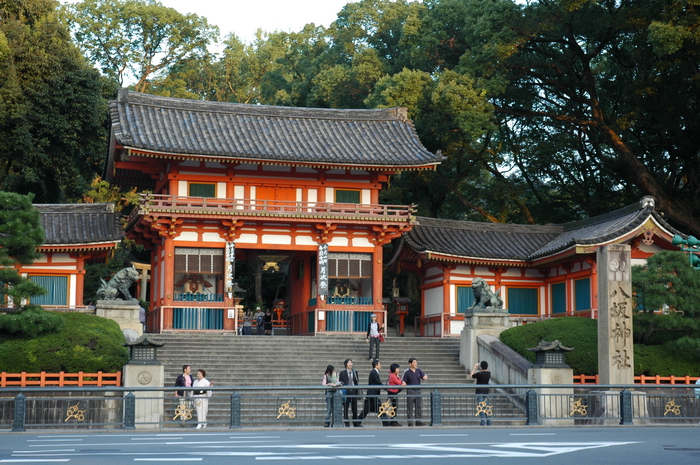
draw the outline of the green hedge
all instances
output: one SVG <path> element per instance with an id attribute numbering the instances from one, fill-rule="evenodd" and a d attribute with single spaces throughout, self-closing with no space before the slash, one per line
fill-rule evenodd
<path id="1" fill-rule="evenodd" d="M 126 341 L 117 323 L 112 320 L 82 313 L 63 313 L 65 323 L 58 332 L 43 335 L 33 338 L 6 338 L 0 341 L 0 371 L 16 373 L 21 372 L 81 372 L 93 373 L 98 371 L 109 372 L 121 371 L 128 358 L 128 349 L 121 345 Z"/>
<path id="2" fill-rule="evenodd" d="M 573 370 L 575 375 L 582 374 L 593 375 L 598 373 L 597 320 L 577 317 L 561 317 L 511 328 L 501 333 L 500 340 L 533 363 L 536 355 L 526 349 L 535 347 L 543 340 L 551 341 L 558 340 L 565 346 L 575 348 L 565 356 L 567 363 Z M 695 350 L 679 350 L 673 342 L 662 345 L 650 346 L 634 344 L 635 365 L 635 375 L 686 376 L 684 375 L 697 376 L 700 371 L 700 355 Z"/>

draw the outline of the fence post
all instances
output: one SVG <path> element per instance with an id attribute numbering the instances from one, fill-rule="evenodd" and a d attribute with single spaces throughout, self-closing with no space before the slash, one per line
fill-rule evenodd
<path id="1" fill-rule="evenodd" d="M 14 408 L 14 421 L 12 431 L 15 432 L 22 432 L 26 431 L 25 428 L 26 399 L 21 392 L 15 397 Z"/>
<path id="2" fill-rule="evenodd" d="M 440 392 L 436 388 L 431 394 L 431 426 L 442 426 L 442 419 L 441 415 L 442 405 L 442 401 Z"/>
<path id="3" fill-rule="evenodd" d="M 529 389 L 526 394 L 526 403 L 527 425 L 539 425 L 538 394 L 535 390 Z"/>
<path id="4" fill-rule="evenodd" d="M 620 394 L 620 414 L 621 418 L 620 425 L 633 425 L 633 417 L 632 394 L 630 390 L 623 389 Z"/>
<path id="5" fill-rule="evenodd" d="M 124 412 L 124 430 L 135 430 L 135 396 L 132 392 L 128 392 L 125 397 Z"/>
<path id="6" fill-rule="evenodd" d="M 230 429 L 236 429 L 241 428 L 241 396 L 238 392 L 231 393 L 231 400 L 230 423 Z"/>
<path id="7" fill-rule="evenodd" d="M 333 392 L 332 405 L 332 420 L 331 427 L 343 427 L 343 397 L 340 389 L 338 389 Z"/>

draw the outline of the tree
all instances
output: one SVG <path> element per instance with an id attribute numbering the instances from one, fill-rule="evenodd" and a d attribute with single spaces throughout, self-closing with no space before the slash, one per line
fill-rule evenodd
<path id="1" fill-rule="evenodd" d="M 507 145 L 506 164 L 516 168 L 539 200 L 554 195 L 569 199 L 576 198 L 589 216 L 630 203 L 645 194 L 654 195 L 670 221 L 688 231 L 700 234 L 700 140 L 697 136 L 700 126 L 700 82 L 697 78 L 698 28 L 700 13 L 696 7 L 670 0 L 632 0 L 624 2 L 613 0 L 537 0 L 514 9 L 511 0 L 499 0 L 492 2 L 469 1 L 467 22 L 473 26 L 462 40 L 458 72 L 468 72 L 489 82 L 490 97 L 499 116 L 502 135 L 496 142 Z M 537 179 L 545 179 L 547 183 L 538 185 Z"/>
<path id="2" fill-rule="evenodd" d="M 687 256 L 681 251 L 662 251 L 647 259 L 646 265 L 635 266 L 632 270 L 632 281 L 637 313 L 635 317 L 635 338 L 644 344 L 656 344 L 671 339 L 684 339 L 679 344 L 686 344 L 692 341 L 695 348 L 700 348 L 700 341 L 698 331 L 700 327 L 700 309 L 697 304 L 700 300 L 700 272 L 691 267 Z M 655 313 L 667 309 L 667 314 Z"/>
<path id="3" fill-rule="evenodd" d="M 90 67 L 70 41 L 68 30 L 58 21 L 55 11 L 55 2 L 48 0 L 0 0 L 0 190 L 12 191 L 26 194 L 32 192 L 38 202 L 49 203 L 79 197 L 89 182 L 102 168 L 102 161 L 106 148 L 106 102 L 103 96 L 103 83 L 98 73 Z"/>
<path id="4" fill-rule="evenodd" d="M 182 14 L 153 0 L 85 0 L 77 4 L 65 6 L 66 16 L 72 28 L 75 39 L 91 61 L 101 67 L 104 74 L 113 78 L 121 85 L 134 80 L 134 90 L 141 92 L 147 91 L 153 82 L 163 78 L 169 68 L 182 61 L 200 58 L 208 54 L 207 46 L 218 39 L 218 27 L 209 25 L 206 19 L 193 14 Z"/>
<path id="5" fill-rule="evenodd" d="M 25 196 L 13 193 L 0 192 L 0 282 L 4 284 L 0 289 L 0 298 L 10 297 L 15 306 L 22 306 L 24 301 L 34 295 L 41 295 L 46 293 L 45 289 L 20 275 L 15 267 L 15 264 L 30 264 L 39 256 L 35 248 L 44 242 L 45 238 L 43 229 L 40 222 L 38 210 L 33 207 L 31 196 Z"/>

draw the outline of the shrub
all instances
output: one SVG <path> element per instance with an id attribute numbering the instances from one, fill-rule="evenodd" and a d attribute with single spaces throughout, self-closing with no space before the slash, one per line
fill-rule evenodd
<path id="1" fill-rule="evenodd" d="M 115 321 L 91 315 L 78 313 L 67 313 L 62 315 L 66 322 L 59 331 L 32 338 L 12 338 L 0 343 L 0 371 L 11 372 L 60 372 L 95 372 L 99 371 L 108 372 L 120 371 L 128 359 L 128 350 L 122 345 L 125 341 L 123 334 Z"/>
<path id="2" fill-rule="evenodd" d="M 597 321 L 588 318 L 574 317 L 565 317 L 552 319 L 511 328 L 501 333 L 500 340 L 532 362 L 535 363 L 535 353 L 526 349 L 538 346 L 541 341 L 545 340 L 550 341 L 559 340 L 564 346 L 574 348 L 574 350 L 566 354 L 566 362 L 573 370 L 575 374 L 598 374 L 597 359 Z"/>
<path id="3" fill-rule="evenodd" d="M 562 317 L 512 328 L 501 333 L 500 340 L 533 363 L 536 355 L 526 349 L 535 347 L 543 340 L 552 341 L 557 339 L 565 346 L 575 348 L 565 356 L 567 363 L 573 370 L 574 374 L 598 374 L 597 320 L 577 317 Z M 687 375 L 696 376 L 700 370 L 700 358 L 697 350 L 699 342 L 691 338 L 681 338 L 661 345 L 651 346 L 634 344 L 634 375 L 682 376 Z"/>
<path id="4" fill-rule="evenodd" d="M 41 307 L 33 306 L 26 308 L 19 312 L 4 315 L 0 316 L 0 332 L 2 332 L 20 337 L 33 338 L 41 334 L 59 331 L 64 324 L 64 319 L 62 315 L 56 313 L 44 311 Z"/>

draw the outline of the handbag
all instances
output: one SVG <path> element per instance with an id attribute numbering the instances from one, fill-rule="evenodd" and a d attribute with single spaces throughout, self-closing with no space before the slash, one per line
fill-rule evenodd
<path id="1" fill-rule="evenodd" d="M 380 332 L 379 336 L 379 340 L 382 344 L 385 340 L 385 338 L 384 337 Z"/>
<path id="2" fill-rule="evenodd" d="M 340 393 L 342 396 L 342 402 L 345 403 L 346 401 L 347 390 L 345 389 L 340 389 Z"/>

